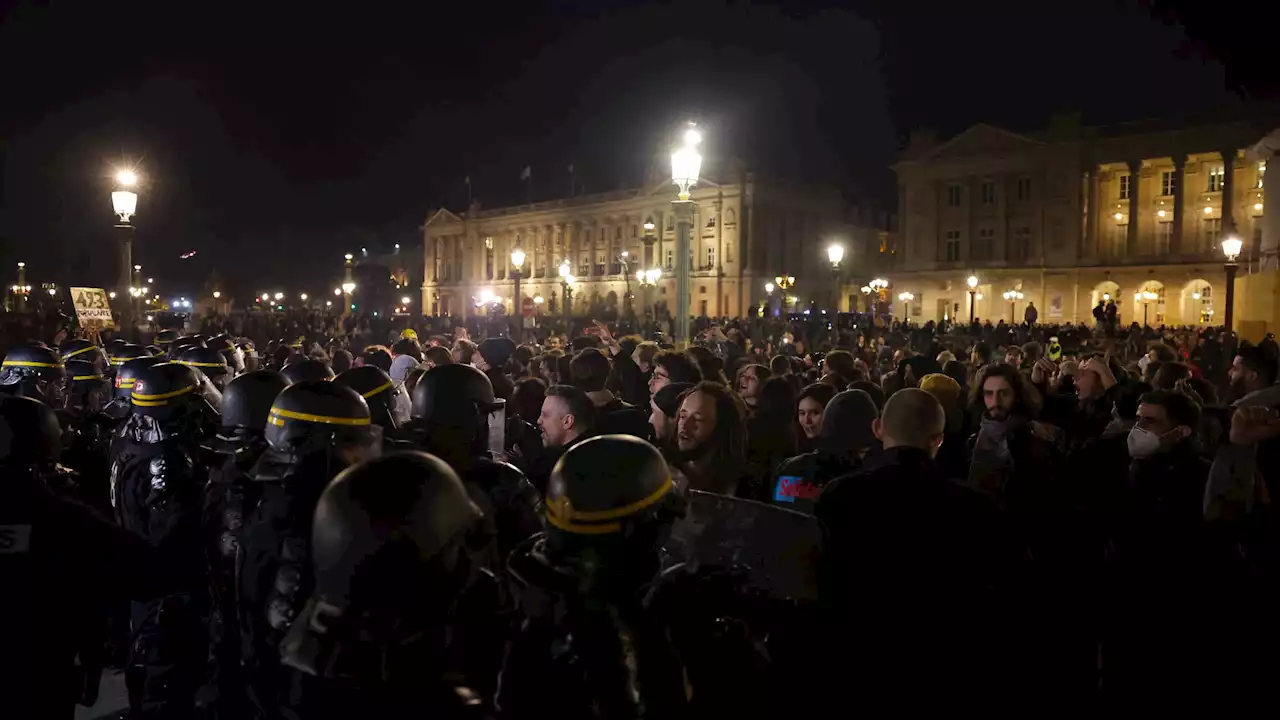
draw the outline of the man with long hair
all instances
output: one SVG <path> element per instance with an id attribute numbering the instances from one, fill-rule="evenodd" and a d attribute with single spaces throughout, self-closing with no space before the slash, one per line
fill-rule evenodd
<path id="1" fill-rule="evenodd" d="M 721 383 L 710 381 L 701 381 L 682 398 L 677 416 L 676 444 L 678 449 L 678 466 L 688 479 L 690 488 L 729 495 L 737 494 L 743 475 L 748 473 L 746 453 L 747 436 L 744 407 L 740 398 Z"/>
<path id="2" fill-rule="evenodd" d="M 1047 485 L 1048 463 L 1052 458 L 1058 430 L 1037 420 L 1043 403 L 1038 392 L 1018 369 L 1006 363 L 994 363 L 983 368 L 972 387 L 970 398 L 970 409 L 978 421 L 979 431 L 972 440 L 973 450 L 968 480 L 970 485 L 1005 502 L 1016 499 L 1026 493 L 1036 494 Z"/>

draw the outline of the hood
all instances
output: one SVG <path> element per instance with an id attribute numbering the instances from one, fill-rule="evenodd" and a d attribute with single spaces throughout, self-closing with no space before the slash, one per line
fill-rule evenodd
<path id="1" fill-rule="evenodd" d="M 830 452 L 849 453 L 875 445 L 876 439 L 871 428 L 872 421 L 878 418 L 878 411 L 874 401 L 869 394 L 862 390 L 846 390 L 835 395 L 824 410 L 819 433 L 822 448 Z"/>

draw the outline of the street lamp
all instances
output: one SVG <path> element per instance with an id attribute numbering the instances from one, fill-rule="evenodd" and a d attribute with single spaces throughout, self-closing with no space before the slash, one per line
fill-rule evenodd
<path id="1" fill-rule="evenodd" d="M 661 268 L 655 267 L 636 271 L 636 278 L 641 287 L 643 296 L 642 301 L 644 305 L 646 317 L 650 311 L 652 303 L 651 296 L 652 288 L 656 286 L 662 276 L 662 272 Z"/>
<path id="2" fill-rule="evenodd" d="M 787 311 L 791 301 L 791 296 L 786 292 L 793 287 L 795 282 L 795 277 L 784 274 L 774 277 L 775 286 L 781 291 L 781 297 L 782 309 L 785 313 Z"/>
<path id="3" fill-rule="evenodd" d="M 1016 302 L 1024 298 L 1024 295 L 1020 290 L 1012 289 L 1003 293 L 1004 299 L 1010 303 L 1011 309 L 1011 324 L 1016 324 L 1016 313 L 1015 315 Z"/>
<path id="4" fill-rule="evenodd" d="M 841 268 L 841 264 L 845 251 L 844 247 L 838 243 L 833 243 L 827 247 L 827 254 L 831 267 L 833 286 L 832 292 L 834 301 L 830 303 L 835 311 L 839 312 L 839 295 L 840 285 L 839 280 Z"/>
<path id="5" fill-rule="evenodd" d="M 1225 317 L 1224 323 L 1227 331 L 1231 332 L 1233 328 L 1235 281 L 1238 269 L 1237 258 L 1241 254 L 1243 243 L 1239 236 L 1231 234 L 1222 240 L 1221 245 L 1227 260 L 1224 266 L 1227 279 Z"/>
<path id="6" fill-rule="evenodd" d="M 526 259 L 526 252 L 518 246 L 511 251 L 510 256 L 511 263 L 514 269 L 511 274 L 514 284 L 513 317 L 513 325 L 511 337 L 519 341 L 521 334 L 519 330 L 521 321 L 522 307 L 522 297 L 520 285 L 522 274 L 522 269 Z"/>
<path id="7" fill-rule="evenodd" d="M 117 218 L 115 229 L 118 241 L 119 264 L 118 291 L 122 293 L 131 285 L 132 255 L 132 244 L 134 233 L 134 226 L 131 221 L 137 210 L 138 195 L 136 191 L 139 180 L 137 173 L 131 169 L 120 169 L 114 174 L 115 186 L 111 194 L 113 210 Z M 127 303 L 122 314 L 121 328 L 129 328 L 133 322 L 132 303 Z"/>
<path id="8" fill-rule="evenodd" d="M 566 327 L 571 313 L 571 297 L 572 293 L 571 286 L 575 279 L 571 272 L 571 268 L 567 259 L 562 261 L 558 269 L 559 276 L 561 281 L 563 302 L 563 311 L 566 322 Z"/>
<path id="9" fill-rule="evenodd" d="M 692 229 L 693 206 L 690 190 L 696 185 L 700 171 L 702 157 L 697 148 L 701 141 L 701 134 L 691 122 L 684 134 L 682 146 L 671 155 L 672 182 L 679 188 L 678 199 L 672 203 L 676 227 L 676 314 L 674 326 L 674 341 L 677 348 L 683 349 L 689 340 L 689 315 L 691 300 L 690 275 L 690 249 Z"/>
<path id="10" fill-rule="evenodd" d="M 972 325 L 975 316 L 976 294 L 976 289 L 979 283 L 979 279 L 974 275 L 970 275 L 966 280 L 969 290 L 969 321 Z"/>
<path id="11" fill-rule="evenodd" d="M 905 291 L 898 295 L 898 299 L 903 303 L 903 318 L 904 322 L 908 321 L 910 316 L 910 304 L 914 299 L 913 293 Z"/>
<path id="12" fill-rule="evenodd" d="M 1144 319 L 1143 326 L 1148 327 L 1148 311 L 1149 303 L 1159 298 L 1158 294 L 1149 290 L 1146 290 L 1139 293 L 1136 293 L 1135 296 L 1142 301 L 1144 310 Z"/>

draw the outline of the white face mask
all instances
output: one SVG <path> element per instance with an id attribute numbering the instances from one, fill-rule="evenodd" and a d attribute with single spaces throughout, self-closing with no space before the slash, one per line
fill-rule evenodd
<path id="1" fill-rule="evenodd" d="M 1135 459 L 1151 457 L 1161 450 L 1163 437 L 1145 429 L 1134 426 L 1127 437 L 1127 445 L 1130 456 Z"/>

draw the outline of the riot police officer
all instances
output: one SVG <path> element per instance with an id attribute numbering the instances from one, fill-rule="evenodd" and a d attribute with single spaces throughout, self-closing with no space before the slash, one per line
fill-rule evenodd
<path id="1" fill-rule="evenodd" d="M 105 370 L 107 359 L 103 349 L 86 339 L 78 338 L 65 341 L 59 348 L 59 352 L 64 363 L 68 362 L 73 359 L 86 361 L 95 365 L 100 371 Z"/>
<path id="2" fill-rule="evenodd" d="M 245 516 L 257 503 L 260 484 L 247 481 L 247 474 L 266 448 L 264 433 L 270 410 L 277 396 L 288 383 L 275 371 L 257 371 L 239 376 L 230 382 L 223 394 L 220 430 L 212 449 L 223 457 L 223 461 L 210 469 L 203 502 L 206 559 L 208 563 L 212 605 L 210 624 L 210 670 L 204 695 L 219 717 L 244 717 L 249 715 L 241 663 L 240 615 L 237 606 L 237 570 L 241 534 Z"/>
<path id="3" fill-rule="evenodd" d="M 310 553 L 311 517 L 323 488 L 340 470 L 378 452 L 381 443 L 371 424 L 368 406 L 358 393 L 343 384 L 320 381 L 291 384 L 278 394 L 268 414 L 265 436 L 268 447 L 247 475 L 260 499 L 245 519 L 241 532 L 237 604 L 241 614 L 242 656 L 250 702 L 259 716 L 274 717 L 290 705 L 288 690 L 289 675 L 279 663 L 278 645 L 311 590 Z"/>
<path id="4" fill-rule="evenodd" d="M 284 364 L 280 372 L 291 384 L 303 382 L 310 382 L 330 380 L 334 378 L 334 372 L 329 366 L 318 360 L 310 358 L 303 358 Z"/>
<path id="5" fill-rule="evenodd" d="M 183 336 L 174 340 L 165 348 L 167 357 L 171 360 L 176 361 L 181 357 L 182 353 L 191 348 L 196 347 L 202 348 L 206 347 L 204 341 L 197 337 L 193 336 Z"/>
<path id="6" fill-rule="evenodd" d="M 223 355 L 233 377 L 245 372 L 244 356 L 242 351 L 236 345 L 230 336 L 226 334 L 220 334 L 212 338 L 206 343 L 209 348 L 216 350 Z"/>
<path id="7" fill-rule="evenodd" d="M 60 449 L 60 430 L 52 409 L 32 398 L 0 396 L 0 477 L 0 577 L 5 578 L 0 600 L 0 695 L 14 715 L 28 717 L 71 717 L 73 704 L 93 705 L 97 697 L 105 635 L 105 607 L 114 599 L 123 598 L 125 592 L 146 590 L 139 574 L 149 566 L 149 549 L 141 540 L 115 527 L 84 506 L 59 496 L 50 489 L 63 483 L 50 477 L 62 473 L 56 465 Z"/>
<path id="8" fill-rule="evenodd" d="M 154 338 L 154 344 L 164 350 L 167 350 L 170 344 L 182 336 L 179 330 L 170 329 L 164 330 L 156 334 Z"/>
<path id="9" fill-rule="evenodd" d="M 178 362 L 195 369 L 208 379 L 219 392 L 224 389 L 231 376 L 229 367 L 223 354 L 216 349 L 196 346 L 185 349 L 179 357 Z"/>
<path id="10" fill-rule="evenodd" d="M 66 362 L 66 407 L 57 411 L 64 430 L 64 451 L 61 458 L 64 465 L 75 470 L 79 476 L 79 484 L 84 493 L 80 499 L 100 510 L 109 511 L 109 451 L 113 421 L 101 412 L 111 396 L 111 386 L 97 365 L 88 359 L 75 358 Z"/>
<path id="11" fill-rule="evenodd" d="M 113 396 L 104 409 L 104 413 L 109 417 L 117 421 L 122 420 L 132 412 L 132 392 L 139 373 L 145 368 L 165 362 L 163 357 L 144 356 L 124 360 L 117 368 L 113 381 Z"/>
<path id="12" fill-rule="evenodd" d="M 388 432 L 395 432 L 401 424 L 397 418 L 395 410 L 397 389 L 396 384 L 386 372 L 374 366 L 367 365 L 348 370 L 336 376 L 334 381 L 347 385 L 360 394 L 369 406 L 372 422 Z"/>
<path id="13" fill-rule="evenodd" d="M 22 345 L 14 348 L 5 356 L 0 373 L 0 391 L 11 395 L 36 398 L 52 407 L 62 407 L 63 401 L 65 371 L 60 356 L 49 348 L 36 345 Z"/>
<path id="14" fill-rule="evenodd" d="M 424 373 L 412 391 L 411 426 L 415 444 L 420 448 L 444 460 L 458 472 L 485 516 L 485 526 L 497 539 L 491 559 L 496 569 L 501 569 L 502 561 L 514 546 L 541 529 L 537 509 L 540 499 L 538 492 L 518 469 L 509 464 L 491 459 L 490 447 L 494 445 L 489 432 L 501 432 L 504 424 L 500 418 L 491 420 L 490 415 L 502 407 L 495 398 L 491 383 L 484 373 L 468 365 L 453 364 L 438 366 Z"/>
<path id="15" fill-rule="evenodd" d="M 299 678 L 300 717 L 412 717 L 455 718 L 484 716 L 484 707 L 477 696 L 444 676 L 449 668 L 446 645 L 451 623 L 462 603 L 460 599 L 477 574 L 468 552 L 467 537 L 480 519 L 480 509 L 471 501 L 456 474 L 440 459 L 418 452 L 399 452 L 346 469 L 326 487 L 315 512 L 311 546 L 316 588 L 281 645 L 282 662 L 306 674 Z"/>
<path id="16" fill-rule="evenodd" d="M 131 610 L 132 643 L 126 677 L 131 711 L 138 717 L 169 717 L 190 714 L 203 671 L 206 643 L 203 619 L 207 603 L 200 526 L 201 493 L 204 483 L 198 463 L 199 443 L 213 412 L 200 392 L 203 378 L 193 369 L 177 363 L 162 363 L 139 369 L 131 393 L 132 413 L 120 427 L 112 450 L 111 501 L 118 524 L 153 545 L 165 542 L 177 544 L 172 565 L 164 569 L 173 577 L 173 591 L 158 599 L 134 603 Z"/>
<path id="17" fill-rule="evenodd" d="M 504 717 L 675 717 L 682 713 L 686 702 L 682 668 L 666 639 L 666 631 L 643 607 L 644 589 L 657 577 L 661 563 L 661 548 L 684 507 L 665 460 L 653 446 L 632 436 L 606 435 L 573 445 L 558 462 L 550 478 L 545 505 L 546 532 L 522 544 L 510 558 L 510 576 L 519 589 L 526 619 L 505 660 L 498 701 Z"/>
<path id="18" fill-rule="evenodd" d="M 109 366 L 114 369 L 133 359 L 143 357 L 147 357 L 151 355 L 147 350 L 137 345 L 129 343 L 117 344 L 110 348 L 108 358 Z"/>

